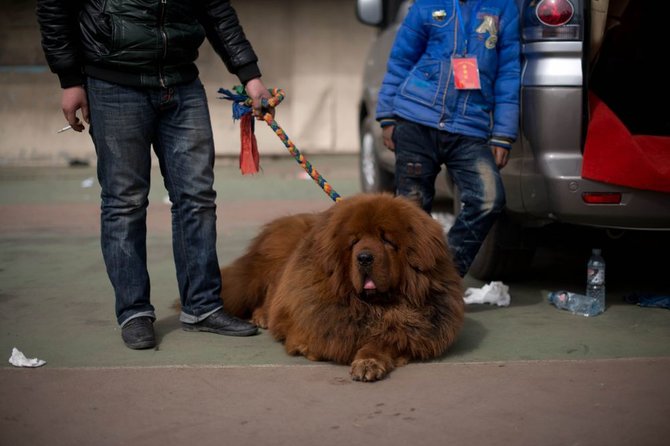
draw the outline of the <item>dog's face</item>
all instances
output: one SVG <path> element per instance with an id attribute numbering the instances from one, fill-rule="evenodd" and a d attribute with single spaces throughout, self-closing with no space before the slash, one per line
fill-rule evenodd
<path id="1" fill-rule="evenodd" d="M 352 286 L 360 296 L 373 299 L 379 293 L 388 293 L 389 290 L 398 286 L 399 270 L 398 242 L 396 236 L 380 228 L 375 232 L 365 231 L 366 227 L 349 232 L 351 250 L 349 272 Z"/>
<path id="2" fill-rule="evenodd" d="M 372 303 L 388 302 L 402 295 L 409 295 L 417 299 L 425 298 L 428 293 L 425 273 L 436 264 L 439 258 L 446 255 L 446 247 L 441 226 L 415 204 L 403 198 L 386 195 L 363 194 L 337 203 L 327 212 L 323 221 L 323 232 L 316 242 L 317 251 L 323 258 L 322 266 L 332 278 L 333 284 L 342 295 L 356 294 L 360 299 Z"/>

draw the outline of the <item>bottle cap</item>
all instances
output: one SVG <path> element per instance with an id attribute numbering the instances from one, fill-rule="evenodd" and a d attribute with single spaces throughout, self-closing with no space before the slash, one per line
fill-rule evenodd
<path id="1" fill-rule="evenodd" d="M 601 255 L 601 249 L 597 248 L 593 248 L 592 253 L 596 255 Z"/>

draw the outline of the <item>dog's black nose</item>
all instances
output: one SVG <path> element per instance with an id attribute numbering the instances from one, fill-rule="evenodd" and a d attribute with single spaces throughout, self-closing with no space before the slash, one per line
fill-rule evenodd
<path id="1" fill-rule="evenodd" d="M 369 266 L 373 263 L 374 259 L 374 257 L 372 253 L 368 251 L 361 251 L 357 256 L 357 260 L 360 266 Z"/>

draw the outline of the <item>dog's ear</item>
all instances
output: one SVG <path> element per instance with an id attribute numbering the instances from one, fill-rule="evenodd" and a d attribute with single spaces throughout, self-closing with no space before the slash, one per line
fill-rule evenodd
<path id="1" fill-rule="evenodd" d="M 447 248 L 446 242 L 442 226 L 421 208 L 417 202 L 404 196 L 394 196 L 392 200 L 396 201 L 395 211 L 391 214 L 395 220 L 404 222 L 406 226 L 403 231 L 406 236 L 406 256 L 408 264 L 416 271 L 425 272 L 433 268 L 445 255 Z"/>
<path id="2" fill-rule="evenodd" d="M 441 225 L 428 216 L 426 218 L 407 226 L 408 240 L 412 240 L 407 248 L 407 256 L 408 262 L 412 268 L 421 272 L 425 272 L 435 267 L 444 257 L 448 255 L 448 250 L 445 237 Z"/>
<path id="3" fill-rule="evenodd" d="M 342 205 L 336 203 L 327 210 L 321 213 L 309 235 L 314 266 L 328 279 L 335 295 L 340 296 L 346 294 L 350 286 L 348 275 L 349 262 L 347 251 L 347 241 L 342 229 L 341 213 L 336 212 L 337 207 Z"/>

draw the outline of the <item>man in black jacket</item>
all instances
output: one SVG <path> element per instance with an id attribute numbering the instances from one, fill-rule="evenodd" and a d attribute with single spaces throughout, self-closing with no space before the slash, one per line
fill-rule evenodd
<path id="1" fill-rule="evenodd" d="M 146 262 L 146 213 L 150 183 L 151 149 L 153 145 L 172 205 L 173 250 L 182 307 L 180 318 L 185 331 L 203 331 L 235 336 L 248 336 L 258 333 L 257 326 L 225 314 L 220 297 L 221 281 L 216 250 L 216 194 L 213 187 L 214 144 L 206 96 L 195 63 L 199 48 L 206 36 L 231 73 L 236 74 L 253 100 L 254 115 L 261 116 L 261 99 L 271 97 L 262 82 L 257 57 L 246 37 L 230 2 L 222 0 L 163 0 L 152 2 L 133 0 L 37 0 L 37 14 L 42 36 L 42 44 L 50 69 L 58 75 L 62 89 L 62 109 L 67 121 L 75 131 L 82 132 L 86 121 L 96 150 L 98 179 L 101 186 L 101 244 L 108 275 L 115 291 L 117 321 L 122 328 L 122 338 L 128 347 L 134 349 L 153 348 L 156 344 L 153 323 L 156 316 L 150 301 L 150 285 Z"/>

